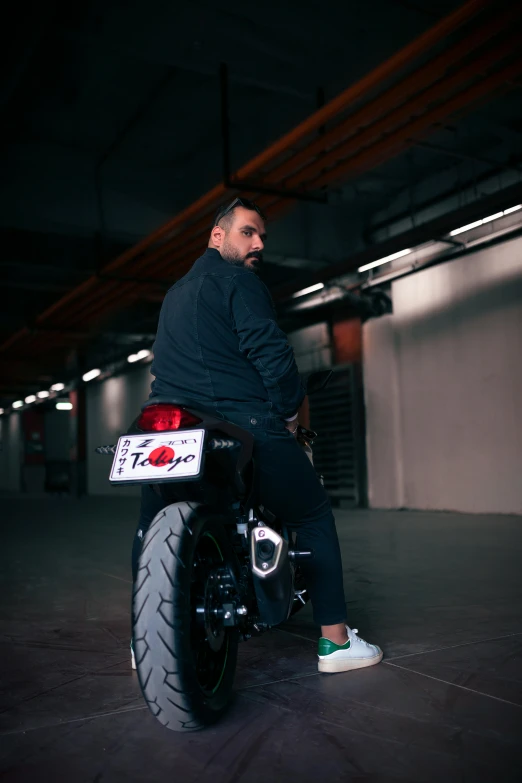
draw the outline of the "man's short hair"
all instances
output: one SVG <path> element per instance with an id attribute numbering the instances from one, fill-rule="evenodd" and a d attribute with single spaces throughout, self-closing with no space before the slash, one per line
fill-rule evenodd
<path id="1" fill-rule="evenodd" d="M 226 205 L 222 205 L 216 212 L 214 220 L 213 227 L 220 225 L 225 231 L 229 230 L 232 222 L 234 213 L 237 207 L 242 207 L 257 212 L 265 222 L 266 218 L 259 207 L 254 202 L 244 198 L 237 197 L 233 201 Z"/>

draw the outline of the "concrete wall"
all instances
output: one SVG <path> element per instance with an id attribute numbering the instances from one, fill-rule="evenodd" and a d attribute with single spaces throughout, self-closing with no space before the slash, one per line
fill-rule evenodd
<path id="1" fill-rule="evenodd" d="M 522 238 L 518 238 L 399 280 L 392 287 L 394 315 L 365 323 L 363 334 L 369 492 L 369 502 L 372 507 L 433 509 L 481 512 L 522 513 Z"/>
<path id="2" fill-rule="evenodd" d="M 17 412 L 10 415 L 0 417 L 0 491 L 15 492 L 21 492 L 21 469 L 23 442 L 21 422 L 21 416 Z"/>
<path id="3" fill-rule="evenodd" d="M 150 364 L 135 368 L 127 374 L 112 378 L 99 383 L 94 382 L 87 387 L 87 494 L 139 495 L 139 488 L 127 487 L 112 487 L 108 480 L 111 464 L 111 457 L 97 455 L 93 450 L 98 446 L 116 443 L 119 436 L 124 434 L 140 410 L 150 393 L 150 385 L 153 379 L 150 373 Z"/>

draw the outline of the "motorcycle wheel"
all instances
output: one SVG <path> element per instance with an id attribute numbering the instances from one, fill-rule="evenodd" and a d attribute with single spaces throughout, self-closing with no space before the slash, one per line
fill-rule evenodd
<path id="1" fill-rule="evenodd" d="M 167 507 L 155 517 L 144 538 L 133 597 L 133 641 L 140 688 L 151 712 L 163 725 L 174 731 L 195 731 L 213 723 L 221 717 L 231 702 L 239 636 L 236 627 L 225 627 L 217 611 L 221 605 L 220 591 L 216 572 L 224 567 L 233 567 L 234 553 L 221 516 L 198 504 L 177 503 Z"/>

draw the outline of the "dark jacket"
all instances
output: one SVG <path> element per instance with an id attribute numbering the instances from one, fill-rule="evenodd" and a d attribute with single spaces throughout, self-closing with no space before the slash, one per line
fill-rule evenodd
<path id="1" fill-rule="evenodd" d="M 253 271 L 225 262 L 217 250 L 209 249 L 195 263 L 190 271 L 169 290 L 162 305 L 154 349 L 152 396 L 177 396 L 196 400 L 225 412 L 256 413 L 285 418 L 293 417 L 304 397 L 305 393 L 287 337 L 277 326 L 274 306 L 267 288 Z"/>

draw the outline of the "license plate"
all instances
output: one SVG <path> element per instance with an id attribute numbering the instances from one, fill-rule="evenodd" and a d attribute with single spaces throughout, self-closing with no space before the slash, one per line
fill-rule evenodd
<path id="1" fill-rule="evenodd" d="M 152 435 L 127 435 L 119 438 L 110 475 L 111 483 L 126 483 L 133 482 L 150 483 L 196 477 L 200 475 L 205 435 L 205 429 L 184 431 L 165 432 Z"/>

